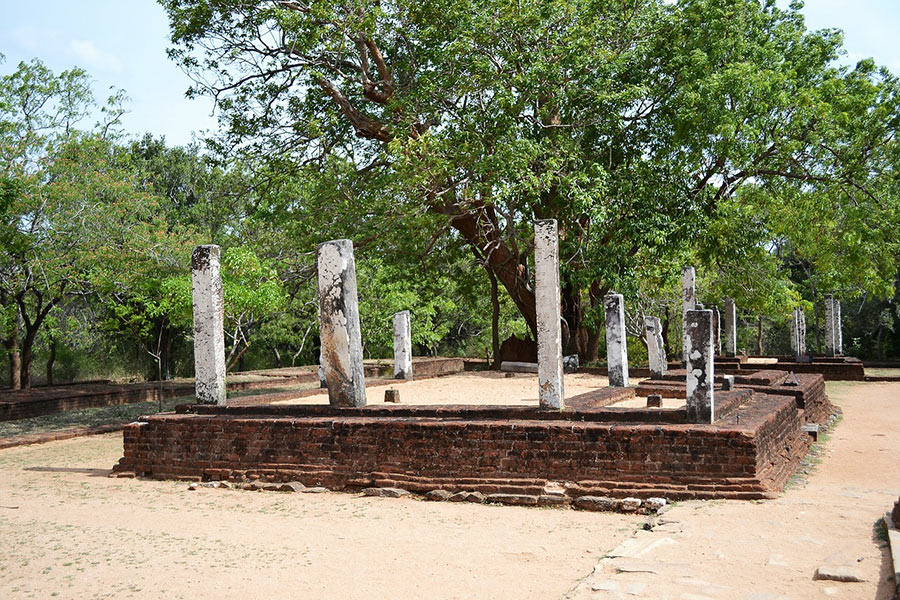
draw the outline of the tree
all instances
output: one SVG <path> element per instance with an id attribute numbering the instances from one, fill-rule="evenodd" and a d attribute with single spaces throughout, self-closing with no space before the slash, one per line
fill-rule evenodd
<path id="1" fill-rule="evenodd" d="M 216 148 L 246 152 L 270 164 L 333 173 L 335 162 L 349 165 L 340 174 L 363 199 L 349 210 L 368 217 L 389 202 L 392 222 L 431 213 L 431 231 L 465 240 L 508 293 L 532 332 L 535 326 L 530 224 L 537 217 L 560 221 L 564 318 L 567 325 L 567 350 L 596 358 L 601 297 L 611 288 L 633 287 L 646 265 L 662 259 L 672 273 L 681 266 L 667 259 L 697 241 L 695 233 L 750 186 L 762 190 L 773 207 L 789 205 L 791 193 L 824 193 L 836 202 L 883 202 L 883 185 L 872 174 L 894 144 L 896 80 L 866 63 L 852 69 L 835 66 L 842 39 L 837 31 L 807 32 L 796 2 L 787 11 L 756 0 L 686 0 L 670 5 L 659 0 L 619 3 L 578 0 L 526 3 L 503 0 L 399 0 L 378 3 L 280 0 L 245 4 L 220 0 L 161 0 L 169 15 L 175 47 L 170 52 L 197 80 L 192 92 L 215 97 L 227 129 Z"/>

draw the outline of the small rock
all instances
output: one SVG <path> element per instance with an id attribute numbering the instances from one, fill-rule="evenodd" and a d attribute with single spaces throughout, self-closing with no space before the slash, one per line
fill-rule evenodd
<path id="1" fill-rule="evenodd" d="M 261 489 L 265 491 L 281 491 L 281 484 L 277 483 L 266 483 L 261 485 Z"/>
<path id="2" fill-rule="evenodd" d="M 657 511 L 668 504 L 666 498 L 652 497 L 644 500 L 644 505 L 648 508 L 653 511 Z"/>
<path id="3" fill-rule="evenodd" d="M 488 502 L 508 505 L 529 506 L 537 505 L 538 500 L 537 496 L 520 494 L 508 494 L 498 493 L 496 494 L 489 494 L 486 498 Z"/>
<path id="4" fill-rule="evenodd" d="M 366 488 L 362 490 L 363 496 L 394 498 L 410 495 L 409 491 L 398 488 Z"/>
<path id="5" fill-rule="evenodd" d="M 199 489 L 200 485 L 198 482 L 193 482 L 189 484 L 188 489 L 190 491 L 194 491 L 198 489 Z"/>
<path id="6" fill-rule="evenodd" d="M 636 498 L 630 497 L 622 500 L 621 505 L 621 510 L 625 512 L 634 512 L 638 510 L 641 506 L 643 500 Z"/>
<path id="7" fill-rule="evenodd" d="M 863 582 L 865 580 L 859 570 L 852 566 L 844 565 L 822 565 L 816 571 L 814 579 L 821 580 L 827 580 L 843 582 Z"/>
<path id="8" fill-rule="evenodd" d="M 447 490 L 439 489 L 429 491 L 425 495 L 425 499 L 431 501 L 445 501 L 450 499 L 454 494 Z"/>
<path id="9" fill-rule="evenodd" d="M 480 492 L 462 491 L 451 495 L 448 501 L 455 502 L 464 502 L 483 503 L 485 500 L 485 496 Z"/>
<path id="10" fill-rule="evenodd" d="M 204 482 L 200 483 L 200 487 L 206 488 L 210 488 L 214 489 L 220 487 L 219 482 L 211 481 L 207 481 L 209 482 Z"/>
<path id="11" fill-rule="evenodd" d="M 326 488 L 321 486 L 317 486 L 313 487 L 308 487 L 298 490 L 303 493 L 324 493 L 330 491 Z"/>
<path id="12" fill-rule="evenodd" d="M 294 492 L 303 491 L 307 488 L 304 484 L 298 481 L 292 481 L 284 483 L 279 486 L 279 491 L 286 492 Z"/>
<path id="13" fill-rule="evenodd" d="M 602 496 L 582 496 L 574 499 L 574 505 L 578 508 L 591 511 L 617 511 L 621 501 L 613 498 Z"/>

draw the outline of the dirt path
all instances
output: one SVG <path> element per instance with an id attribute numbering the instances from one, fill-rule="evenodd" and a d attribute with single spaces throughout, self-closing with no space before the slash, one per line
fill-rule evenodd
<path id="1" fill-rule="evenodd" d="M 844 417 L 825 446 L 821 464 L 803 482 L 793 483 L 778 500 L 749 503 L 719 501 L 678 503 L 661 518 L 662 525 L 650 532 L 640 532 L 622 551 L 623 557 L 602 559 L 595 570 L 569 598 L 642 598 L 703 599 L 707 598 L 756 600 L 837 598 L 888 599 L 892 593 L 890 554 L 886 544 L 877 537 L 876 524 L 900 493 L 900 384 L 875 384 L 829 383 L 828 394 L 844 410 Z M 851 567 L 867 580 L 863 583 L 841 583 L 812 579 L 818 567 L 824 565 Z"/>
<path id="2" fill-rule="evenodd" d="M 635 534 L 646 518 L 566 510 L 501 507 L 359 497 L 343 494 L 283 494 L 220 490 L 188 491 L 185 483 L 107 479 L 107 470 L 121 455 L 121 437 L 116 434 L 0 450 L 0 598 L 400 598 L 644 598 L 765 600 L 779 598 L 889 598 L 888 554 L 873 534 L 873 525 L 900 493 L 900 384 L 829 384 L 830 397 L 845 410 L 845 418 L 826 447 L 823 463 L 804 484 L 797 484 L 774 502 L 680 502 L 664 516 L 671 522 L 650 532 Z M 817 566 L 827 563 L 853 564 L 869 581 L 865 583 L 837 583 L 811 580 Z M 638 557 L 603 558 L 616 547 Z"/>

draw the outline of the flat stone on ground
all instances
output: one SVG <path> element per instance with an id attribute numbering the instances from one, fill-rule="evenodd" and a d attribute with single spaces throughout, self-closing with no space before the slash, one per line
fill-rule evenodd
<path id="1" fill-rule="evenodd" d="M 823 565 L 817 568 L 815 575 L 815 579 L 820 580 L 827 580 L 843 582 L 861 582 L 865 581 L 860 571 L 855 566 L 845 565 Z"/>

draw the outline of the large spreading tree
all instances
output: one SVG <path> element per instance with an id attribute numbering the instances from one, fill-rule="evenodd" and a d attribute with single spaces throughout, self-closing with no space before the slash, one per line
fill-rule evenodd
<path id="1" fill-rule="evenodd" d="M 563 304 L 568 350 L 595 359 L 599 337 L 597 314 L 601 298 L 609 289 L 633 289 L 647 266 L 663 264 L 673 274 L 686 247 L 714 248 L 723 241 L 707 234 L 707 225 L 727 214 L 749 215 L 729 205 L 749 206 L 763 219 L 788 219 L 779 231 L 767 220 L 764 232 L 782 234 L 826 209 L 877 229 L 885 227 L 844 208 L 886 202 L 889 157 L 896 156 L 897 81 L 868 61 L 851 68 L 837 66 L 842 41 L 838 31 L 807 32 L 796 2 L 787 11 L 758 0 L 704 0 L 615 2 L 576 0 L 525 3 L 514 0 L 283 0 L 252 2 L 225 0 L 161 0 L 171 20 L 172 54 L 198 81 L 192 92 L 214 95 L 226 126 L 219 149 L 250 153 L 276 169 L 297 171 L 309 179 L 334 177 L 334 195 L 308 200 L 349 214 L 352 223 L 370 223 L 380 214 L 397 228 L 411 219 L 409 234 L 462 239 L 507 292 L 531 329 L 535 328 L 533 279 L 528 262 L 533 219 L 557 218 L 561 233 Z M 890 275 L 879 265 L 863 275 L 882 284 Z M 850 224 L 831 222 L 828 233 Z"/>

